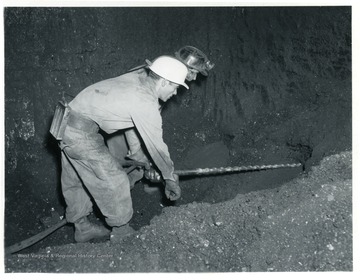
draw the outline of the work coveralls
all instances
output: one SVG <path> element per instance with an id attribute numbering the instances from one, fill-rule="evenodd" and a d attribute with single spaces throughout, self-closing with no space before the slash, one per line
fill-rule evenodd
<path id="1" fill-rule="evenodd" d="M 67 205 L 66 212 L 66 217 L 69 222 L 74 222 L 92 212 L 92 204 L 90 194 L 105 217 L 107 224 L 111 226 L 120 226 L 129 222 L 133 213 L 129 180 L 119 161 L 109 151 L 105 144 L 103 137 L 99 132 L 99 128 L 109 134 L 125 129 L 135 128 L 144 143 L 149 154 L 161 173 L 164 179 L 175 180 L 173 176 L 174 167 L 167 146 L 163 140 L 162 119 L 160 114 L 157 94 L 149 84 L 147 75 L 144 70 L 138 70 L 121 76 L 99 82 L 84 89 L 68 104 L 71 109 L 68 124 L 65 130 L 60 146 L 62 150 L 62 173 L 61 177 L 63 194 Z"/>
<path id="2" fill-rule="evenodd" d="M 135 128 L 132 128 L 124 130 L 111 134 L 110 137 L 106 137 L 106 144 L 111 154 L 120 161 L 135 160 L 133 161 L 141 162 L 147 164 L 151 164 L 149 159 L 145 151 L 142 143 L 141 138 Z M 127 174 L 130 182 L 130 188 L 132 189 L 137 181 L 141 180 L 144 175 L 144 168 L 136 168 Z"/>

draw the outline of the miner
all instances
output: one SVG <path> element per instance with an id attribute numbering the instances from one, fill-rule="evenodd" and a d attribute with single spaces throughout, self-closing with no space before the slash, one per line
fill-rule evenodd
<path id="1" fill-rule="evenodd" d="M 161 56 L 152 61 L 146 60 L 146 66 L 136 68 L 123 75 L 96 83 L 86 88 L 77 95 L 67 106 L 68 113 L 62 120 L 61 126 L 65 128 L 61 135 L 59 144 L 61 149 L 62 171 L 61 177 L 62 191 L 67 205 L 66 212 L 67 221 L 75 224 L 75 242 L 85 242 L 95 238 L 108 236 L 111 232 L 104 227 L 91 223 L 87 216 L 92 212 L 93 200 L 104 215 L 106 223 L 112 228 L 110 241 L 114 243 L 120 242 L 123 238 L 133 232 L 129 224 L 133 211 L 130 193 L 130 186 L 134 184 L 134 178 L 127 174 L 115 152 L 112 145 L 106 146 L 101 130 L 110 135 L 119 131 L 124 132 L 125 140 L 122 144 L 127 150 L 125 158 L 144 163 L 149 179 L 160 176 L 165 185 L 165 193 L 168 199 L 177 200 L 181 195 L 181 190 L 179 186 L 178 177 L 174 172 L 174 165 L 170 157 L 167 145 L 163 142 L 162 119 L 160 113 L 160 102 L 165 102 L 172 96 L 176 94 L 179 86 L 188 87 L 184 80 L 196 77 L 196 71 L 205 71 L 210 67 L 203 63 L 198 69 L 194 68 L 191 75 L 186 63 L 178 58 L 170 56 Z M 144 173 L 138 170 L 135 176 L 138 181 Z"/>

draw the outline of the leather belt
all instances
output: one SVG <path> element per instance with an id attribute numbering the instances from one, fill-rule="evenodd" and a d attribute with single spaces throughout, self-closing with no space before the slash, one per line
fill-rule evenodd
<path id="1" fill-rule="evenodd" d="M 88 133 L 94 132 L 98 132 L 99 131 L 99 127 L 96 122 L 88 118 L 87 118 L 81 114 L 76 112 L 71 109 L 70 111 L 68 120 L 67 125 L 71 127 L 76 129 L 81 130 Z"/>

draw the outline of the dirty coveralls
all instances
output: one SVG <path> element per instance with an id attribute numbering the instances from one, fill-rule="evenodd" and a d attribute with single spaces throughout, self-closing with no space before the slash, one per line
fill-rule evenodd
<path id="1" fill-rule="evenodd" d="M 139 135 L 135 128 L 129 128 L 131 129 L 122 130 L 118 132 L 112 134 L 108 137 L 106 137 L 106 144 L 108 147 L 111 154 L 120 161 L 135 160 L 133 161 L 141 162 L 147 164 L 151 164 L 151 162 L 144 150 L 144 148 Z M 135 183 L 143 178 L 144 174 L 144 168 L 135 168 L 127 174 L 129 178 L 130 184 L 130 190 L 134 187 Z"/>
<path id="2" fill-rule="evenodd" d="M 60 145 L 62 152 L 62 173 L 61 178 L 63 194 L 67 205 L 66 212 L 66 217 L 68 221 L 73 223 L 79 219 L 89 214 L 92 210 L 91 195 L 104 216 L 109 226 L 120 226 L 129 222 L 133 213 L 129 179 L 118 160 L 109 151 L 102 136 L 99 132 L 99 128 L 109 134 L 121 130 L 135 128 L 144 143 L 149 154 L 165 180 L 175 180 L 173 176 L 174 166 L 169 154 L 168 148 L 163 139 L 162 120 L 159 110 L 158 94 L 148 85 L 147 75 L 144 70 L 138 70 L 121 76 L 99 82 L 88 87 L 79 93 L 69 104 L 71 111 L 67 127 Z M 131 135 L 136 130 L 132 130 Z"/>

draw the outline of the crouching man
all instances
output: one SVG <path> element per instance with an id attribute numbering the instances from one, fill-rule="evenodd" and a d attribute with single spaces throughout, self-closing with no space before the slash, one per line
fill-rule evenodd
<path id="1" fill-rule="evenodd" d="M 169 154 L 168 148 L 163 139 L 162 120 L 159 109 L 159 99 L 165 102 L 172 96 L 176 94 L 180 85 L 188 89 L 185 80 L 189 69 L 181 62 L 172 56 L 160 56 L 152 62 L 147 60 L 148 66 L 117 77 L 101 81 L 86 88 L 77 95 L 68 105 L 69 114 L 66 119 L 65 129 L 59 143 L 62 156 L 62 172 L 61 176 L 62 190 L 67 205 L 66 212 L 67 221 L 75 224 L 75 242 L 86 242 L 94 238 L 104 237 L 110 235 L 110 241 L 115 243 L 119 242 L 133 231 L 128 224 L 133 214 L 132 200 L 130 194 L 130 184 L 128 176 L 117 158 L 112 155 L 105 143 L 103 137 L 98 131 L 102 130 L 111 135 L 119 130 L 130 130 L 135 131 L 145 146 L 147 151 L 160 173 L 165 183 L 165 193 L 168 199 L 177 200 L 181 195 L 178 178 L 174 172 L 174 166 Z M 92 211 L 92 197 L 104 216 L 106 223 L 112 228 L 111 232 L 104 227 L 90 223 L 87 217 Z"/>

